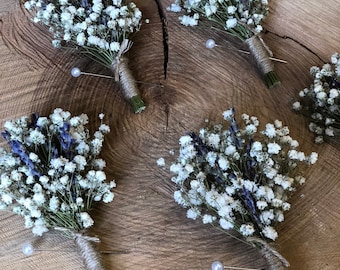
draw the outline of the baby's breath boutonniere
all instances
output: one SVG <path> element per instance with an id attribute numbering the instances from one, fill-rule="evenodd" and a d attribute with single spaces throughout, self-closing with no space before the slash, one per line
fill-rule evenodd
<path id="1" fill-rule="evenodd" d="M 204 21 L 212 27 L 222 30 L 246 43 L 250 52 L 254 57 L 257 64 L 264 76 L 264 80 L 269 88 L 273 88 L 280 84 L 280 80 L 274 70 L 274 66 L 271 60 L 273 55 L 271 51 L 265 43 L 260 35 L 263 29 L 261 25 L 262 20 L 267 16 L 268 10 L 268 0 L 221 0 L 217 1 L 205 0 L 194 1 L 188 0 L 175 0 L 175 2 L 168 7 L 168 10 L 175 12 L 183 12 L 186 14 L 179 17 L 181 24 L 188 26 L 194 26 L 198 25 L 199 21 Z M 214 42 L 207 44 L 207 47 L 211 48 L 215 45 Z"/>
<path id="2" fill-rule="evenodd" d="M 98 157 L 101 151 L 105 134 L 109 132 L 109 127 L 102 123 L 92 139 L 86 126 L 88 119 L 87 114 L 72 117 L 70 113 L 58 108 L 48 117 L 40 117 L 34 113 L 31 118 L 27 117 L 7 121 L 4 126 L 5 130 L 2 135 L 9 145 L 10 151 L 0 147 L 0 210 L 8 210 L 24 217 L 26 228 L 31 228 L 34 235 L 41 236 L 50 229 L 58 230 L 68 237 L 73 238 L 83 258 L 88 269 L 103 269 L 98 255 L 92 246 L 92 241 L 99 241 L 98 238 L 86 236 L 86 231 L 95 223 L 89 213 L 94 201 L 108 203 L 113 200 L 114 194 L 110 191 L 115 186 L 115 182 L 106 183 L 106 175 L 104 171 L 105 161 Z M 100 113 L 100 120 L 104 115 Z"/>
<path id="3" fill-rule="evenodd" d="M 49 27 L 54 36 L 52 43 L 55 48 L 66 47 L 74 48 L 104 66 L 112 70 L 116 81 L 120 83 L 125 97 L 131 105 L 134 112 L 139 113 L 145 109 L 145 105 L 139 93 L 136 82 L 128 66 L 128 59 L 125 55 L 132 46 L 132 42 L 128 37 L 133 33 L 139 30 L 141 23 L 142 13 L 134 3 L 127 0 L 81 0 L 77 1 L 67 0 L 27 0 L 24 5 L 34 16 L 33 22 L 43 24 Z M 71 74 L 76 77 L 82 75 L 78 68 Z"/>
<path id="4" fill-rule="evenodd" d="M 317 152 L 309 155 L 297 150 L 299 143 L 290 136 L 288 127 L 282 125 L 282 122 L 277 120 L 273 123 L 267 123 L 263 131 L 257 132 L 260 124 L 256 117 L 242 114 L 243 125 L 239 126 L 235 118 L 234 108 L 222 113 L 228 125 L 219 124 L 209 128 L 201 128 L 199 133 L 189 132 L 179 140 L 180 147 L 177 161 L 170 166 L 170 170 L 174 175 L 171 180 L 175 183 L 178 189 L 174 193 L 174 199 L 178 204 L 187 209 L 187 217 L 195 220 L 199 219 L 205 224 L 212 224 L 228 234 L 228 230 L 235 230 L 239 235 L 238 239 L 259 249 L 267 261 L 269 269 L 283 269 L 290 264 L 271 246 L 278 236 L 275 226 L 284 220 L 284 213 L 290 209 L 291 205 L 288 200 L 298 185 L 305 183 L 303 169 L 317 161 Z M 214 263 L 213 269 L 220 269 L 221 264 Z M 164 165 L 162 158 L 157 164 Z"/>
<path id="5" fill-rule="evenodd" d="M 331 63 L 325 63 L 322 67 L 312 66 L 309 73 L 313 76 L 313 81 L 310 87 L 299 92 L 300 100 L 293 103 L 293 109 L 303 114 L 310 119 L 309 130 L 315 133 L 315 143 L 323 143 L 325 135 L 331 137 L 340 135 L 340 55 L 336 53 L 331 56 Z"/>

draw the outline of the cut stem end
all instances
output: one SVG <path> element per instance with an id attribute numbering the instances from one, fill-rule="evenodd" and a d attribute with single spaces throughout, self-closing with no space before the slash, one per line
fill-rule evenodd
<path id="1" fill-rule="evenodd" d="M 146 106 L 143 100 L 142 99 L 139 95 L 136 95 L 129 99 L 129 102 L 135 114 L 140 113 L 145 110 Z"/>
<path id="2" fill-rule="evenodd" d="M 264 79 L 266 83 L 267 87 L 271 89 L 276 87 L 280 85 L 281 83 L 281 82 L 275 71 L 271 71 L 269 72 L 264 75 Z"/>

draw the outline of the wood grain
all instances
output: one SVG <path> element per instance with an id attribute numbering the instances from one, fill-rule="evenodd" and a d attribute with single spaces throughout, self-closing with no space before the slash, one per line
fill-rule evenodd
<path id="1" fill-rule="evenodd" d="M 340 179 L 338 166 L 340 159 L 339 139 L 335 139 L 321 146 L 313 144 L 313 136 L 308 130 L 306 119 L 292 112 L 291 105 L 300 90 L 310 85 L 309 67 L 329 60 L 331 54 L 339 50 L 340 35 L 338 29 L 340 22 L 338 12 L 340 5 L 337 0 L 272 1 L 270 5 L 271 12 L 264 26 L 267 31 L 263 37 L 274 53 L 275 57 L 287 60 L 287 64 L 276 63 L 275 67 L 282 81 L 282 86 L 268 91 L 248 55 L 237 52 L 243 45 L 224 34 L 205 28 L 189 28 L 181 26 L 177 20 L 178 14 L 167 13 L 169 41 L 168 78 L 164 79 L 162 36 L 162 24 L 158 14 L 156 2 L 152 0 L 136 1 L 150 23 L 142 26 L 141 31 L 133 37 L 134 45 L 129 53 L 130 65 L 148 107 L 142 114 L 134 115 L 113 80 L 83 76 L 76 78 L 70 77 L 70 69 L 75 65 L 86 71 L 108 75 L 109 71 L 86 59 L 60 51 L 52 50 L 47 30 L 29 22 L 28 15 L 10 0 L 3 0 L 0 5 L 0 25 L 2 39 L 0 43 L 0 126 L 8 119 L 38 111 L 42 114 L 48 114 L 56 107 L 61 107 L 75 114 L 85 112 L 91 118 L 91 130 L 98 125 L 97 114 L 103 111 L 112 131 L 107 137 L 103 154 L 107 162 L 107 175 L 117 181 L 114 202 L 108 205 L 100 204 L 93 209 L 95 224 L 90 233 L 101 238 L 99 246 L 106 269 L 156 270 L 210 269 L 211 261 L 220 260 L 230 266 L 259 268 L 265 267 L 265 263 L 258 252 L 211 227 L 185 218 L 185 211 L 173 202 L 171 195 L 170 173 L 156 166 L 156 159 L 165 157 L 169 166 L 171 158 L 169 150 L 178 148 L 178 138 L 188 130 L 198 130 L 205 122 L 205 118 L 220 122 L 222 111 L 233 105 L 240 114 L 244 112 L 255 115 L 264 123 L 279 119 L 289 126 L 293 137 L 300 141 L 301 149 L 308 152 L 318 151 L 320 159 L 316 166 L 307 171 L 307 183 L 291 198 L 292 208 L 287 214 L 285 220 L 278 228 L 277 249 L 290 261 L 292 270 L 340 270 L 340 212 L 339 205 Z M 24 230 L 22 219 L 9 213 L 0 213 L 0 269 L 85 269 L 72 241 L 66 240 L 52 232 L 41 238 L 33 237 L 29 230 Z M 30 241 L 40 250 L 30 257 L 25 257 L 21 252 L 21 245 Z M 214 38 L 219 46 L 212 50 L 206 49 L 204 45 L 207 38 Z M 163 8 L 171 4 L 170 0 L 162 0 Z"/>

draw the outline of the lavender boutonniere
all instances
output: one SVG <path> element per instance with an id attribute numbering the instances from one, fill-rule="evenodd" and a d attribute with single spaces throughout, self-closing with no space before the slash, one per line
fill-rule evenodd
<path id="1" fill-rule="evenodd" d="M 263 131 L 258 131 L 260 123 L 256 117 L 242 114 L 243 125 L 237 124 L 234 108 L 222 113 L 228 125 L 219 124 L 209 128 L 203 128 L 198 132 L 189 132 L 179 139 L 180 148 L 177 160 L 170 167 L 170 172 L 175 175 L 170 179 L 175 183 L 177 189 L 174 193 L 174 199 L 178 204 L 187 209 L 187 217 L 196 220 L 200 220 L 205 224 L 210 224 L 221 229 L 226 233 L 230 230 L 236 231 L 239 235 L 239 239 L 259 249 L 267 260 L 269 269 L 282 269 L 290 264 L 277 252 L 271 247 L 271 243 L 277 239 L 278 233 L 274 226 L 284 221 L 284 213 L 290 209 L 289 198 L 299 185 L 305 182 L 303 174 L 304 169 L 317 161 L 318 154 L 314 152 L 308 155 L 298 150 L 299 143 L 290 136 L 288 127 L 282 125 L 282 122 L 277 120 L 273 123 L 267 123 Z M 220 269 L 221 264 L 215 264 L 213 269 Z M 164 165 L 164 160 L 160 159 L 157 164 Z"/>
<path id="2" fill-rule="evenodd" d="M 93 202 L 99 202 L 110 203 L 115 196 L 111 190 L 115 186 L 115 182 L 106 183 L 106 175 L 104 171 L 105 161 L 99 157 L 102 147 L 105 134 L 109 132 L 109 127 L 102 123 L 92 139 L 86 126 L 88 119 L 86 114 L 72 117 L 70 113 L 58 108 L 48 117 L 40 117 L 34 113 L 31 118 L 27 117 L 7 121 L 4 126 L 5 130 L 2 134 L 10 147 L 10 151 L 0 147 L 0 209 L 11 211 L 23 217 L 25 221 L 25 227 L 32 229 L 33 234 L 40 236 L 51 229 L 58 230 L 66 236 L 73 238 L 84 259 L 87 269 L 103 269 L 99 257 L 92 246 L 92 241 L 98 242 L 100 239 L 87 236 L 86 231 L 95 223 L 89 213 L 92 208 Z M 101 120 L 104 115 L 100 114 Z"/>

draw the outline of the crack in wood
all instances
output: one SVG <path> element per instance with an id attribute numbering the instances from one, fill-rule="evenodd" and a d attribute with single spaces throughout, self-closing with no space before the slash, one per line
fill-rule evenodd
<path id="1" fill-rule="evenodd" d="M 155 0 L 155 1 L 157 5 L 158 11 L 162 24 L 163 41 L 163 45 L 164 63 L 164 79 L 168 78 L 167 77 L 167 69 L 169 57 L 168 35 L 168 34 L 166 13 L 165 15 L 165 13 L 161 3 L 160 4 L 160 0 Z"/>
<path id="2" fill-rule="evenodd" d="M 155 0 L 155 1 L 157 5 L 158 11 L 161 21 L 162 25 L 163 43 L 163 50 L 164 60 L 163 64 L 164 74 L 164 78 L 166 81 L 167 77 L 167 72 L 169 57 L 168 33 L 167 22 L 167 18 L 160 0 Z M 167 132 L 169 122 L 169 118 L 170 110 L 169 102 L 165 102 L 165 107 L 164 111 L 166 115 L 165 132 Z M 163 86 L 161 83 L 161 88 L 163 88 Z"/>
<path id="3" fill-rule="evenodd" d="M 266 32 L 274 35 L 283 39 L 287 39 L 292 41 L 299 45 L 315 56 L 321 61 L 324 63 L 326 62 L 316 53 L 308 47 L 301 42 L 289 36 L 283 35 L 279 35 L 278 33 L 272 32 L 268 30 Z"/>

